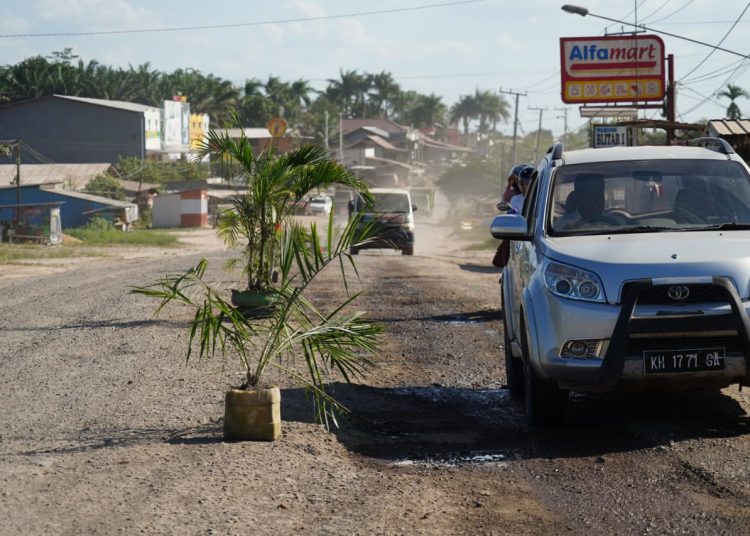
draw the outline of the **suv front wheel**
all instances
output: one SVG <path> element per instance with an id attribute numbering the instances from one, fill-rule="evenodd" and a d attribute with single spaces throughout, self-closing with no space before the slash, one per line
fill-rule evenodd
<path id="1" fill-rule="evenodd" d="M 557 424 L 564 420 L 569 398 L 569 390 L 561 389 L 555 382 L 539 378 L 530 363 L 528 350 L 527 335 L 524 324 L 520 332 L 523 355 L 524 376 L 525 412 L 530 424 L 539 425 Z"/>
<path id="2" fill-rule="evenodd" d="M 512 355 L 511 341 L 508 330 L 506 315 L 503 316 L 505 367 L 507 387 L 512 399 L 519 402 L 523 400 L 524 394 L 524 365 L 523 360 Z"/>

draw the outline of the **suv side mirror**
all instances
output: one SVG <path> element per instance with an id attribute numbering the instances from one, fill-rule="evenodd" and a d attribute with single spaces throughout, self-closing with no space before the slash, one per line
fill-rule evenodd
<path id="1" fill-rule="evenodd" d="M 525 218 L 521 215 L 516 214 L 496 216 L 493 220 L 490 227 L 490 232 L 493 237 L 497 239 L 523 241 L 527 241 L 531 240 L 531 235 L 528 230 L 528 226 Z"/>
<path id="2" fill-rule="evenodd" d="M 412 211 L 415 212 L 416 212 L 418 207 L 416 205 L 412 204 Z"/>

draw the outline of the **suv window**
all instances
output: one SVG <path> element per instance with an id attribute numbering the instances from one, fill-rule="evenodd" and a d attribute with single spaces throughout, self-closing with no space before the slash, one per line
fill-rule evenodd
<path id="1" fill-rule="evenodd" d="M 373 192 L 374 203 L 372 211 L 377 213 L 382 212 L 389 212 L 393 213 L 397 212 L 406 213 L 410 212 L 411 208 L 409 202 L 409 198 L 406 194 L 398 193 L 387 193 Z M 364 203 L 360 203 L 360 210 L 364 205 Z"/>
<path id="2" fill-rule="evenodd" d="M 547 211 L 550 234 L 563 235 L 659 230 L 699 229 L 727 224 L 750 224 L 750 178 L 740 164 L 731 161 L 670 159 L 664 160 L 600 162 L 595 163 L 564 166 L 557 169 L 553 179 L 551 201 Z"/>

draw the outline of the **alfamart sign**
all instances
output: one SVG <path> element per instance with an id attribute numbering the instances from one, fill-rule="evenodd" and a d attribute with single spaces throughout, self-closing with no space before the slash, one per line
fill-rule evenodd
<path id="1" fill-rule="evenodd" d="M 660 37 L 653 35 L 637 35 L 631 36 L 560 38 L 562 89 L 562 102 L 574 104 L 616 102 L 651 101 L 663 100 L 665 95 L 664 52 L 664 43 Z"/>

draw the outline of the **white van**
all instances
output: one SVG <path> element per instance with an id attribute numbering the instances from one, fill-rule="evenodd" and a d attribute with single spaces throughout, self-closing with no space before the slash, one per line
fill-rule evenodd
<path id="1" fill-rule="evenodd" d="M 382 226 L 382 231 L 376 240 L 350 248 L 351 254 L 357 254 L 361 249 L 380 248 L 399 249 L 403 255 L 413 255 L 415 238 L 414 227 L 414 212 L 417 208 L 412 202 L 408 190 L 392 188 L 374 188 L 369 190 L 375 200 L 372 207 L 368 208 L 361 197 L 355 198 L 350 207 L 351 212 L 358 212 L 363 214 L 362 223 L 371 221 L 376 218 Z"/>

